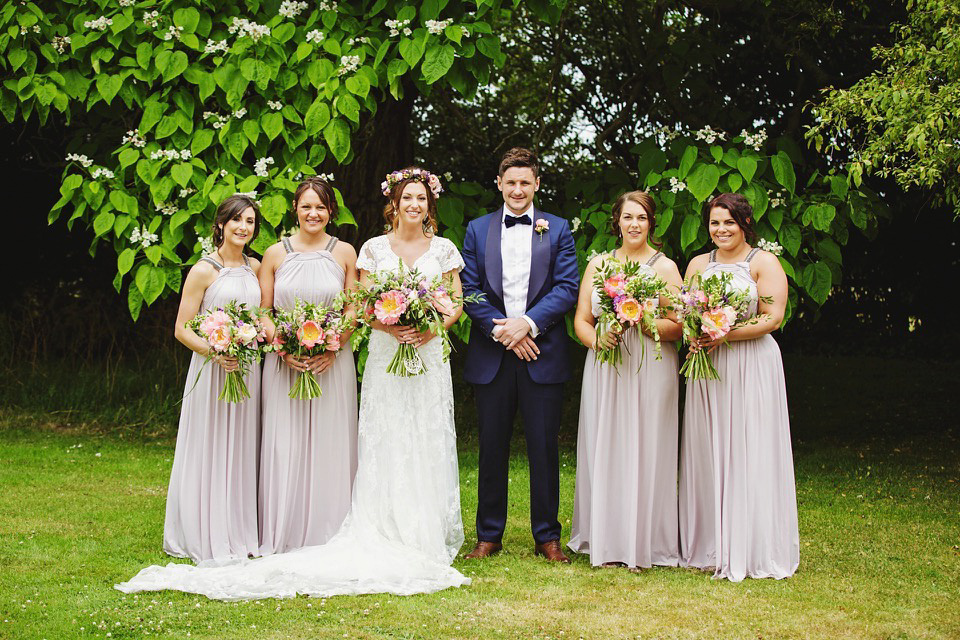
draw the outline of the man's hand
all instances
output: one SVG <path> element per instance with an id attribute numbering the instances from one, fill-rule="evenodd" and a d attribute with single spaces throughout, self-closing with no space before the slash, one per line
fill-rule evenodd
<path id="1" fill-rule="evenodd" d="M 522 317 L 520 318 L 497 318 L 492 321 L 501 327 L 498 333 L 496 331 L 496 340 L 505 346 L 508 350 L 512 350 L 522 340 L 530 334 L 530 324 Z"/>
<path id="2" fill-rule="evenodd" d="M 514 352 L 518 358 L 528 361 L 536 360 L 540 352 L 538 347 L 534 341 L 530 336 L 525 336 L 510 350 Z"/>

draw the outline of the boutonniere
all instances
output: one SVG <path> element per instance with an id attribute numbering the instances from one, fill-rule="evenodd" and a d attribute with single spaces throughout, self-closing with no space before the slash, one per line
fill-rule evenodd
<path id="1" fill-rule="evenodd" d="M 540 238 L 540 242 L 542 242 L 543 233 L 549 230 L 549 223 L 546 219 L 542 218 L 538 218 L 535 223 L 535 230 L 538 234 Z"/>

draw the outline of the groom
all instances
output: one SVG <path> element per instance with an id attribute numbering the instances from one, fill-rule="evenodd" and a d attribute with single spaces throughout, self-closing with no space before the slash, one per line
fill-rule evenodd
<path id="1" fill-rule="evenodd" d="M 569 377 L 565 315 L 576 303 L 578 291 L 578 269 L 573 237 L 565 219 L 537 210 L 532 201 L 540 185 L 538 158 L 533 151 L 515 147 L 502 156 L 497 183 L 505 203 L 499 210 L 469 222 L 463 249 L 465 265 L 461 273 L 464 295 L 484 293 L 483 301 L 464 306 L 473 323 L 466 356 L 465 379 L 474 385 L 479 423 L 479 468 L 477 526 L 478 545 L 465 558 L 487 557 L 500 551 L 506 522 L 510 439 L 515 415 L 518 407 L 523 421 L 530 475 L 531 523 L 536 553 L 551 561 L 570 562 L 560 547 L 558 438 L 564 383 Z"/>

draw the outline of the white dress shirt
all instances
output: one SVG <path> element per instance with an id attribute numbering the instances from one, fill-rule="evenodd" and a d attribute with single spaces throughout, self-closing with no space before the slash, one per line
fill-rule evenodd
<path id="1" fill-rule="evenodd" d="M 505 224 L 506 217 L 514 214 L 504 205 L 501 226 L 502 287 L 506 316 L 512 318 L 522 317 L 530 324 L 532 337 L 536 337 L 539 331 L 535 323 L 525 315 L 529 285 L 531 262 L 534 208 L 532 203 L 522 215 L 526 215 L 532 220 L 530 225 L 516 224 L 508 229 Z M 499 324 L 494 331 L 494 337 L 499 333 Z"/>

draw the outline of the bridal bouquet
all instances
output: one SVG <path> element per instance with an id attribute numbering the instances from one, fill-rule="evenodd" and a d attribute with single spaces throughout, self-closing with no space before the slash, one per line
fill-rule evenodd
<path id="1" fill-rule="evenodd" d="M 732 273 L 720 272 L 703 279 L 698 273 L 686 280 L 677 295 L 671 297 L 679 320 L 682 326 L 684 342 L 690 346 L 690 353 L 679 372 L 689 379 L 720 380 L 719 375 L 707 351 L 699 347 L 698 339 L 705 334 L 713 340 L 725 338 L 733 329 L 758 322 L 761 316 L 749 316 L 750 299 L 749 291 L 732 286 Z M 770 301 L 770 297 L 762 297 L 761 300 Z"/>
<path id="2" fill-rule="evenodd" d="M 409 326 L 420 332 L 429 331 L 442 341 L 444 362 L 448 359 L 451 349 L 451 345 L 443 317 L 452 315 L 457 307 L 465 301 L 462 297 L 454 299 L 439 275 L 430 281 L 414 269 L 407 269 L 401 264 L 397 272 L 375 272 L 371 274 L 371 286 L 367 289 L 359 287 L 354 295 L 358 309 L 365 309 L 360 321 L 369 326 L 375 319 L 388 326 L 397 325 Z M 426 372 L 426 365 L 413 344 L 401 343 L 386 371 L 405 378 Z M 465 300 L 471 302 L 479 296 L 470 296 Z"/>
<path id="3" fill-rule="evenodd" d="M 660 296 L 665 293 L 666 285 L 662 278 L 643 271 L 639 262 L 610 260 L 600 264 L 594 276 L 594 289 L 598 295 L 601 309 L 596 324 L 598 338 L 611 332 L 619 334 L 627 329 L 638 326 L 647 329 L 655 341 L 656 360 L 661 358 L 660 336 L 655 321 L 660 310 L 657 304 Z M 596 361 L 617 367 L 622 361 L 621 344 L 608 348 L 596 348 Z M 641 340 L 641 348 L 646 348 Z M 641 354 L 641 363 L 645 355 Z"/>
<path id="4" fill-rule="evenodd" d="M 274 352 L 281 356 L 287 354 L 297 357 L 309 357 L 328 352 L 338 351 L 342 345 L 342 338 L 349 326 L 349 321 L 344 315 L 345 298 L 342 294 L 337 296 L 329 306 L 308 303 L 298 298 L 293 310 L 274 310 L 272 314 L 276 327 L 276 331 L 273 341 L 265 350 Z M 303 370 L 297 377 L 288 394 L 291 399 L 311 399 L 322 396 L 322 390 L 314 374 Z"/>
<path id="5" fill-rule="evenodd" d="M 205 340 L 211 350 L 207 358 L 208 363 L 218 355 L 226 355 L 237 359 L 239 366 L 238 370 L 227 373 L 224 386 L 219 396 L 220 400 L 233 403 L 241 402 L 250 397 L 244 378 L 252 364 L 259 361 L 261 357 L 260 343 L 265 340 L 265 330 L 260 319 L 261 309 L 231 300 L 226 305 L 199 314 L 186 325 Z"/>

